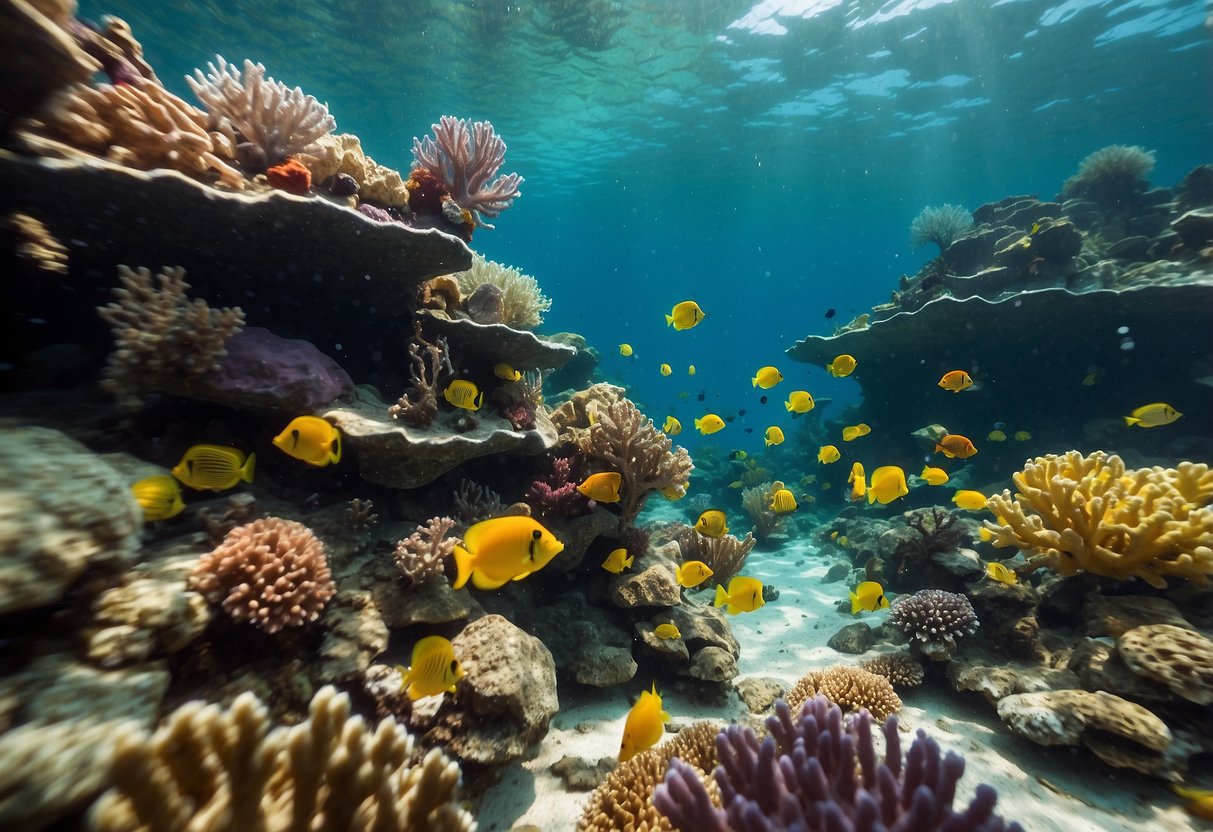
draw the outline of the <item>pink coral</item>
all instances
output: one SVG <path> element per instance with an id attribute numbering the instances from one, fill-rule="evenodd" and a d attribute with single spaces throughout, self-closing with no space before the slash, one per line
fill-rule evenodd
<path id="1" fill-rule="evenodd" d="M 442 115 L 438 124 L 431 125 L 435 137 L 415 138 L 413 143 L 414 167 L 426 168 L 439 179 L 449 192 L 451 198 L 461 209 L 472 212 L 476 225 L 491 228 L 480 216 L 495 217 L 511 206 L 514 199 L 520 195 L 519 188 L 524 179 L 515 173 L 504 174 L 489 182 L 503 164 L 506 146 L 490 122 L 461 119 Z"/>
<path id="2" fill-rule="evenodd" d="M 269 634 L 286 627 L 297 627 L 316 620 L 335 591 L 323 544 L 310 529 L 297 522 L 269 516 L 232 529 L 217 548 L 200 559 L 189 579 L 189 588 L 199 592 L 212 603 L 221 601 L 224 610 L 236 620 L 251 622 Z"/>
<path id="3" fill-rule="evenodd" d="M 556 457 L 551 459 L 549 473 L 543 479 L 535 480 L 526 493 L 525 500 L 540 517 L 567 517 L 580 513 L 586 506 L 586 499 L 576 491 L 577 479 L 573 472 L 572 458 Z"/>

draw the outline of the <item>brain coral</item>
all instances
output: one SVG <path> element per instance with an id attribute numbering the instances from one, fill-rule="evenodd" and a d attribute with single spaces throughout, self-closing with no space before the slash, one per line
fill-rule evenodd
<path id="1" fill-rule="evenodd" d="M 885 677 L 895 687 L 914 687 L 922 683 L 924 678 L 924 668 L 912 655 L 906 652 L 900 652 L 879 655 L 862 662 L 861 666 L 863 670 Z"/>
<path id="2" fill-rule="evenodd" d="M 955 649 L 957 638 L 975 633 L 979 623 L 972 605 L 966 596 L 939 590 L 922 590 L 912 595 L 899 597 L 890 608 L 888 620 L 896 626 L 922 648 L 925 655 L 934 660 L 948 658 Z"/>
<path id="3" fill-rule="evenodd" d="M 818 695 L 824 695 L 845 712 L 857 711 L 865 707 L 877 721 L 882 722 L 901 709 L 902 703 L 887 678 L 857 667 L 842 665 L 837 665 L 821 671 L 811 671 L 799 680 L 786 697 L 789 708 L 796 713 L 804 702 Z"/>

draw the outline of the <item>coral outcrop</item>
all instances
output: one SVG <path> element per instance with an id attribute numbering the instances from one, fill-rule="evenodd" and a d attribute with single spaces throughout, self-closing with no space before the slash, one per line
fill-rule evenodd
<path id="1" fill-rule="evenodd" d="M 395 563 L 412 587 L 443 575 L 446 562 L 456 545 L 460 544 L 459 538 L 446 536 L 455 528 L 456 522 L 448 517 L 433 517 L 406 538 L 401 539 L 395 544 Z"/>
<path id="2" fill-rule="evenodd" d="M 1117 641 L 1117 651 L 1130 670 L 1153 681 L 1161 683 L 1183 699 L 1202 705 L 1213 703 L 1213 641 L 1198 632 L 1168 624 L 1154 624 L 1135 627 L 1122 634 Z"/>
<path id="3" fill-rule="evenodd" d="M 924 668 L 912 655 L 906 652 L 885 653 L 863 661 L 860 666 L 863 670 L 885 677 L 895 688 L 902 687 L 915 687 L 921 684 L 924 678 Z"/>
<path id="4" fill-rule="evenodd" d="M 307 149 L 296 156 L 310 170 L 314 182 L 331 187 L 337 177 L 348 176 L 354 181 L 359 199 L 384 208 L 407 208 L 409 204 L 409 192 L 400 173 L 377 163 L 363 152 L 359 138 L 350 134 L 330 134 L 315 140 Z"/>
<path id="5" fill-rule="evenodd" d="M 541 324 L 543 314 L 551 308 L 551 300 L 543 294 L 535 278 L 516 269 L 485 258 L 478 254 L 473 256 L 471 268 L 453 275 L 463 295 L 470 298 L 483 285 L 491 285 L 500 290 L 501 314 L 498 322 L 515 329 L 532 330 Z"/>
<path id="6" fill-rule="evenodd" d="M 974 634 L 979 624 L 971 603 L 964 595 L 937 590 L 922 590 L 911 595 L 899 597 L 891 606 L 888 621 L 912 639 L 912 643 L 928 658 L 935 661 L 950 659 L 957 647 L 957 639 Z"/>
<path id="7" fill-rule="evenodd" d="M 413 141 L 414 168 L 423 168 L 440 179 L 458 209 L 471 212 L 477 226 L 492 228 L 481 216 L 495 217 L 511 206 L 514 199 L 520 195 L 518 188 L 524 180 L 517 173 L 503 174 L 494 179 L 504 160 L 506 145 L 489 122 L 442 116 L 437 124 L 432 125 L 434 137 L 427 136 Z"/>
<path id="8" fill-rule="evenodd" d="M 748 532 L 744 538 L 740 539 L 729 533 L 716 539 L 699 533 L 692 526 L 680 525 L 674 533 L 674 539 L 679 543 L 682 562 L 698 560 L 708 565 L 713 571 L 712 582 L 727 585 L 728 581 L 742 571 L 748 556 L 756 543 L 753 533 Z"/>
<path id="9" fill-rule="evenodd" d="M 824 696 L 845 712 L 854 712 L 866 708 L 877 721 L 882 721 L 901 710 L 902 702 L 895 692 L 889 679 L 884 676 L 861 668 L 845 665 L 836 665 L 827 669 L 811 671 L 799 679 L 785 697 L 788 707 L 797 713 L 803 703 L 818 695 Z"/>

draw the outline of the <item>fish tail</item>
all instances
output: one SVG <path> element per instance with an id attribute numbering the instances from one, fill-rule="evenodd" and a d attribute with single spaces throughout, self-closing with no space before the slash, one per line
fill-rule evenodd
<path id="1" fill-rule="evenodd" d="M 875 492 L 871 489 L 869 489 L 866 494 L 868 503 L 869 505 L 875 502 L 876 498 Z"/>
<path id="2" fill-rule="evenodd" d="M 854 615 L 861 609 L 861 604 L 857 594 L 853 593 L 849 593 L 851 604 L 851 614 Z"/>
<path id="3" fill-rule="evenodd" d="M 479 395 L 475 400 L 473 404 L 473 410 L 477 411 L 481 408 L 483 401 L 484 396 L 484 392 L 482 390 Z"/>
<path id="4" fill-rule="evenodd" d="M 757 388 L 758 384 L 758 380 L 757 376 L 756 376 L 752 378 L 752 386 Z"/>
<path id="5" fill-rule="evenodd" d="M 674 316 L 667 314 L 664 316 L 668 326 L 674 324 Z"/>
<path id="6" fill-rule="evenodd" d="M 342 457 L 343 444 L 340 431 L 337 431 L 331 446 L 330 457 L 330 462 L 336 464 L 340 462 Z"/>
<path id="7" fill-rule="evenodd" d="M 785 402 L 785 408 L 787 412 L 791 412 L 793 409 L 792 404 L 789 402 Z"/>
<path id="8" fill-rule="evenodd" d="M 716 588 L 715 597 L 713 606 L 718 608 L 726 605 L 730 600 L 727 592 L 723 586 L 718 584 Z"/>
<path id="9" fill-rule="evenodd" d="M 1132 426 L 1141 422 L 1141 420 L 1137 418 L 1130 416 L 1124 416 L 1125 426 Z"/>
<path id="10" fill-rule="evenodd" d="M 625 559 L 624 564 L 625 568 L 630 568 L 633 564 L 636 555 L 632 555 Z"/>
<path id="11" fill-rule="evenodd" d="M 252 483 L 254 479 L 256 457 L 255 453 L 250 453 L 246 461 L 240 470 L 241 479 L 248 483 Z"/>
<path id="12" fill-rule="evenodd" d="M 682 564 L 675 564 L 676 585 L 685 587 Z"/>
<path id="13" fill-rule="evenodd" d="M 457 569 L 457 577 L 452 587 L 457 590 L 463 587 L 467 582 L 471 576 L 472 570 L 471 555 L 463 546 L 456 545 L 453 550 L 453 556 L 455 560 Z"/>

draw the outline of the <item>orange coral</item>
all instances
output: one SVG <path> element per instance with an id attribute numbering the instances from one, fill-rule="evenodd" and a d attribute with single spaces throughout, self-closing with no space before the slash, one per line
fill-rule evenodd
<path id="1" fill-rule="evenodd" d="M 418 214 L 443 215 L 443 200 L 450 197 L 448 189 L 436 175 L 428 169 L 423 167 L 416 167 L 410 173 L 409 178 L 405 185 L 410 193 L 409 200 L 409 206 Z"/>
<path id="2" fill-rule="evenodd" d="M 270 185 L 276 188 L 298 196 L 308 196 L 312 183 L 310 170 L 301 162 L 292 156 L 280 165 L 273 166 L 267 169 L 266 176 Z"/>

